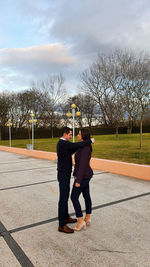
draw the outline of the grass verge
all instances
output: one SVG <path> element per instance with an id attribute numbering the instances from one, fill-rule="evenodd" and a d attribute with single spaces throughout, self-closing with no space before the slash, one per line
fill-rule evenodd
<path id="1" fill-rule="evenodd" d="M 143 147 L 141 151 L 139 148 L 140 137 L 139 134 L 125 134 L 119 135 L 119 140 L 116 140 L 115 136 L 113 135 L 104 135 L 94 136 L 95 140 L 95 144 L 93 146 L 93 150 L 92 157 L 100 158 L 105 159 L 115 160 L 134 163 L 150 165 L 150 133 L 146 133 L 148 134 L 143 134 Z M 35 139 L 35 150 L 39 150 L 52 152 L 56 152 L 56 145 L 59 139 L 60 138 L 52 138 L 54 139 L 48 138 L 50 139 Z M 17 140 L 12 140 L 12 147 L 26 148 L 26 144 L 32 143 L 31 142 L 31 140 L 25 139 L 21 139 Z M 0 145 L 9 146 L 9 141 L 0 141 Z"/>

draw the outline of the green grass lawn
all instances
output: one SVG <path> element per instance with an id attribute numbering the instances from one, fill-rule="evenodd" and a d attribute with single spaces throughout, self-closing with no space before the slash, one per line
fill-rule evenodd
<path id="1" fill-rule="evenodd" d="M 138 134 L 125 134 L 119 135 L 119 140 L 116 140 L 115 135 L 104 135 L 94 136 L 95 140 L 95 144 L 93 146 L 93 151 L 92 156 L 95 157 L 99 158 L 116 160 L 141 164 L 145 164 L 150 165 L 150 133 L 146 134 L 143 134 L 143 149 L 141 150 L 139 149 L 139 145 L 140 135 Z M 40 150 L 47 151 L 56 152 L 56 144 L 59 139 L 57 138 L 52 138 L 54 139 L 48 138 L 50 139 L 35 139 L 35 150 Z M 26 144 L 32 143 L 31 142 L 31 140 L 26 139 L 24 140 L 12 140 L 12 146 L 15 147 L 26 148 Z M 9 146 L 9 141 L 0 141 L 0 145 L 4 145 Z"/>

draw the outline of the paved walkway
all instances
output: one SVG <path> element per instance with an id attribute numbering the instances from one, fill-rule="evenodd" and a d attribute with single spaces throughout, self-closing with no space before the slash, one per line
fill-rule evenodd
<path id="1" fill-rule="evenodd" d="M 30 266 L 43 267 L 51 266 L 70 267 L 139 267 L 150 267 L 150 182 L 141 180 L 127 178 L 127 177 L 99 171 L 94 171 L 94 176 L 91 182 L 91 193 L 93 205 L 92 226 L 85 230 L 69 235 L 57 231 L 58 224 L 57 217 L 58 187 L 58 183 L 56 177 L 56 164 L 52 161 L 30 158 L 22 155 L 5 152 L 0 151 L 0 267 Z M 71 201 L 69 201 L 70 213 L 74 214 L 74 212 Z M 84 210 L 83 200 L 81 196 L 81 202 Z M 71 184 L 73 183 L 73 179 L 71 179 Z"/>

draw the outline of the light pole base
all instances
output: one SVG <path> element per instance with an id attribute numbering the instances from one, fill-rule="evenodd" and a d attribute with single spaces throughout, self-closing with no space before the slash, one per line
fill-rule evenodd
<path id="1" fill-rule="evenodd" d="M 27 144 L 26 146 L 28 150 L 33 150 L 33 148 L 32 144 Z"/>

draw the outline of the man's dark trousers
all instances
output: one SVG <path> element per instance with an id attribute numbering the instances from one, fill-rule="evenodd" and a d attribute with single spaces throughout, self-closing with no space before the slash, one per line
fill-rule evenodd
<path id="1" fill-rule="evenodd" d="M 63 226 L 67 223 L 65 223 L 65 219 L 69 218 L 68 207 L 68 203 L 70 188 L 70 181 L 71 173 L 69 172 L 60 172 L 59 170 L 58 174 L 58 178 L 59 184 L 60 195 L 58 207 L 58 212 L 59 226 Z"/>

